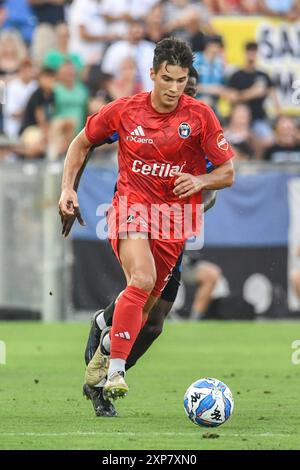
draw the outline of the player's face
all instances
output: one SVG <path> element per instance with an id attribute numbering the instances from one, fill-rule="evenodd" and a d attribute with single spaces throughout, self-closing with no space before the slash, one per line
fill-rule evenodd
<path id="1" fill-rule="evenodd" d="M 177 65 L 170 65 L 165 62 L 161 64 L 161 65 L 157 73 L 151 68 L 151 78 L 154 83 L 154 87 L 153 96 L 156 102 L 163 108 L 170 110 L 175 109 L 178 103 L 178 101 L 184 90 L 188 80 L 189 68 L 183 68 Z"/>
<path id="2" fill-rule="evenodd" d="M 246 60 L 248 65 L 255 65 L 257 58 L 257 50 L 255 49 L 251 49 L 247 51 L 246 52 Z"/>

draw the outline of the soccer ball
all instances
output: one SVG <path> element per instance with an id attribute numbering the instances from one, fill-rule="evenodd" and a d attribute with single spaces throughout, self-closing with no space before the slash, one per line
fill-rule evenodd
<path id="1" fill-rule="evenodd" d="M 231 392 L 227 385 L 215 378 L 204 378 L 198 380 L 189 386 L 184 397 L 184 408 L 187 415 L 192 422 L 197 425 L 207 427 L 215 427 L 219 426 L 229 419 L 233 411 L 234 405 L 233 397 Z"/>

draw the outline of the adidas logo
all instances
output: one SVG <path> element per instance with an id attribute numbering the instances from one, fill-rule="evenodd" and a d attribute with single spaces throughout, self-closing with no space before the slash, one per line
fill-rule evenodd
<path id="1" fill-rule="evenodd" d="M 131 337 L 129 333 L 130 332 L 125 331 L 127 332 L 124 332 L 116 333 L 115 336 L 118 337 L 129 340 L 131 339 Z"/>
<path id="2" fill-rule="evenodd" d="M 131 135 L 141 136 L 145 136 L 145 134 L 142 127 L 140 126 L 138 126 L 132 133 L 131 131 Z"/>
<path id="3" fill-rule="evenodd" d="M 153 139 L 145 137 L 145 133 L 141 125 L 140 125 L 136 127 L 126 138 L 127 141 L 145 144 L 152 144 L 154 143 Z"/>

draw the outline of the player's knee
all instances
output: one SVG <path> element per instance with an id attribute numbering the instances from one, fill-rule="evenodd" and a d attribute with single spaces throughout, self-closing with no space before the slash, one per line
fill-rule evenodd
<path id="1" fill-rule="evenodd" d="M 203 282 L 211 284 L 216 284 L 219 279 L 220 279 L 222 272 L 220 268 L 218 266 L 211 263 L 208 263 L 204 265 L 199 267 L 197 279 L 198 281 L 203 283 Z"/>
<path id="2" fill-rule="evenodd" d="M 141 270 L 136 270 L 131 276 L 130 281 L 130 285 L 137 287 L 147 292 L 151 292 L 153 289 L 155 285 L 156 281 L 156 273 L 154 272 L 145 272 Z"/>
<path id="3" fill-rule="evenodd" d="M 214 265 L 210 266 L 209 277 L 212 283 L 217 283 L 217 282 L 220 278 L 222 273 L 220 268 L 218 266 Z"/>

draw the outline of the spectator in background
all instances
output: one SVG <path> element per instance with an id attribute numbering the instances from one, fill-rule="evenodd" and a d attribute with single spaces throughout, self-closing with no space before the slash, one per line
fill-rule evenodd
<path id="1" fill-rule="evenodd" d="M 11 143 L 9 139 L 5 136 L 0 134 L 0 162 L 4 162 L 3 161 L 7 162 L 12 160 L 16 158 L 13 157 L 15 157 L 11 150 Z"/>
<path id="2" fill-rule="evenodd" d="M 42 131 L 39 127 L 27 127 L 24 131 L 20 137 L 21 142 L 20 146 L 15 148 L 16 155 L 20 158 L 26 160 L 34 160 L 34 161 L 43 159 L 45 156 L 46 142 L 45 137 Z"/>
<path id="3" fill-rule="evenodd" d="M 74 0 L 74 1 L 70 8 L 69 16 L 70 36 L 71 34 L 70 47 L 70 52 L 78 54 L 83 58 L 85 64 L 88 65 L 98 64 L 102 59 L 105 48 L 107 42 L 115 40 L 119 38 L 119 33 L 109 33 L 103 13 L 102 0 Z"/>
<path id="4" fill-rule="evenodd" d="M 163 18 L 163 9 L 161 3 L 154 6 L 145 19 L 145 32 L 144 39 L 151 42 L 156 43 L 163 39 L 165 35 L 164 31 Z"/>
<path id="5" fill-rule="evenodd" d="M 186 28 L 188 35 L 188 40 L 191 46 L 193 52 L 203 52 L 205 48 L 208 31 L 213 32 L 212 28 L 205 29 L 205 26 L 198 15 L 192 15 L 189 19 L 186 24 Z"/>
<path id="6" fill-rule="evenodd" d="M 99 85 L 98 89 L 93 92 L 89 100 L 88 107 L 88 114 L 93 114 L 99 111 L 103 106 L 107 104 L 111 101 L 111 97 L 107 91 L 108 87 L 108 83 L 113 79 L 113 77 L 109 75 L 102 75 L 100 84 Z"/>
<path id="7" fill-rule="evenodd" d="M 158 3 L 158 0 L 114 0 L 112 9 L 111 0 L 103 0 L 102 3 L 104 16 L 107 22 L 110 33 L 115 35 L 117 34 L 123 38 L 126 38 L 128 34 L 128 27 L 130 22 L 135 19 L 144 20 L 150 16 L 150 10 Z"/>
<path id="8" fill-rule="evenodd" d="M 46 140 L 48 139 L 50 124 L 50 120 L 52 119 L 54 112 L 54 95 L 53 90 L 54 88 L 56 75 L 54 70 L 50 68 L 43 68 L 39 74 L 39 85 L 29 99 L 24 112 L 20 133 L 29 127 L 37 127 L 41 129 Z"/>
<path id="9" fill-rule="evenodd" d="M 27 49 L 25 43 L 19 33 L 15 30 L 4 30 L 0 32 L 0 72 L 1 88 L 0 90 L 1 96 L 4 92 L 4 85 L 8 83 L 8 81 L 15 77 L 19 70 L 22 62 L 27 56 Z M 4 132 L 3 131 L 3 106 L 0 101 L 0 133 Z"/>
<path id="10" fill-rule="evenodd" d="M 243 104 L 236 104 L 233 108 L 230 117 L 229 123 L 225 130 L 224 134 L 227 140 L 234 149 L 235 154 L 235 158 L 241 160 L 249 159 L 253 159 L 255 155 L 255 137 L 251 129 L 251 114 L 249 109 L 250 108 Z"/>
<path id="11" fill-rule="evenodd" d="M 279 17 L 282 19 L 292 21 L 299 20 L 300 16 L 300 0 L 261 0 L 261 12 L 266 15 L 271 16 Z"/>
<path id="12" fill-rule="evenodd" d="M 4 90 L 4 85 L 10 80 L 15 77 L 19 70 L 21 62 L 26 58 L 27 52 L 26 46 L 20 35 L 17 31 L 12 30 L 0 31 L 0 75 L 1 85 L 0 92 L 2 97 Z M 0 101 L 0 133 L 4 132 L 3 131 L 3 106 Z"/>
<path id="13" fill-rule="evenodd" d="M 251 15 L 255 15 L 260 13 L 260 0 L 241 0 L 242 13 L 244 14 Z"/>
<path id="14" fill-rule="evenodd" d="M 131 15 L 134 19 L 140 19 L 144 21 L 145 21 L 146 17 L 150 15 L 153 8 L 153 7 L 162 2 L 159 0 L 127 0 L 129 7 Z M 109 0 L 104 0 L 107 1 Z"/>
<path id="15" fill-rule="evenodd" d="M 241 14 L 245 13 L 252 14 L 256 14 L 260 11 L 259 4 L 259 0 L 207 0 L 210 5 L 211 9 L 214 13 L 224 14 L 222 15 L 233 14 Z"/>
<path id="16" fill-rule="evenodd" d="M 81 128 L 86 116 L 87 99 L 88 93 L 84 86 L 81 82 L 75 81 L 76 73 L 73 63 L 67 61 L 59 67 L 58 76 L 58 82 L 56 85 L 56 73 L 53 69 L 45 68 L 40 71 L 39 80 L 39 87 L 30 98 L 26 107 L 22 124 L 21 147 L 17 148 L 17 154 L 24 159 L 39 160 L 47 156 L 51 160 L 55 160 L 64 155 L 68 146 L 73 138 L 77 128 Z"/>
<path id="17" fill-rule="evenodd" d="M 44 57 L 48 50 L 55 46 L 55 26 L 60 23 L 65 22 L 65 13 L 64 4 L 68 2 L 64 0 L 28 0 L 36 19 L 37 25 L 34 31 L 32 45 L 32 56 L 34 61 L 37 65 L 41 65 Z"/>
<path id="18" fill-rule="evenodd" d="M 280 111 L 279 103 L 275 87 L 271 79 L 265 72 L 258 70 L 256 66 L 258 45 L 254 42 L 250 42 L 245 45 L 246 59 L 246 64 L 244 68 L 235 72 L 229 79 L 228 86 L 228 97 L 232 104 L 243 103 L 247 105 L 251 111 L 252 123 L 252 129 L 258 140 L 260 148 L 257 149 L 258 154 L 261 156 L 265 148 L 272 144 L 273 140 L 273 132 L 268 120 L 264 107 L 266 99 L 271 95 L 275 106 L 275 110 L 278 114 Z"/>
<path id="19" fill-rule="evenodd" d="M 294 118 L 287 116 L 280 116 L 277 120 L 275 128 L 275 141 L 273 145 L 266 150 L 264 155 L 264 159 L 276 163 L 300 163 L 300 143 L 297 137 L 298 129 Z"/>
<path id="20" fill-rule="evenodd" d="M 222 275 L 221 269 L 215 264 L 211 262 L 201 260 L 197 262 L 197 263 L 193 269 L 192 274 L 193 282 L 197 284 L 197 289 L 195 294 L 191 311 L 189 319 L 193 320 L 200 320 L 204 315 L 212 300 L 212 296 L 215 288 Z"/>
<path id="21" fill-rule="evenodd" d="M 37 19 L 38 25 L 47 24 L 54 26 L 65 21 L 65 13 L 64 4 L 69 3 L 65 0 L 27 0 L 29 5 L 31 5 L 33 12 Z"/>
<path id="22" fill-rule="evenodd" d="M 72 62 L 79 77 L 81 73 L 83 68 L 83 58 L 76 52 L 70 53 L 69 42 L 70 37 L 68 25 L 66 23 L 62 23 L 56 26 L 56 47 L 50 50 L 46 55 L 43 61 L 43 67 L 54 69 L 52 70 L 57 71 L 64 62 L 68 61 Z"/>
<path id="23" fill-rule="evenodd" d="M 58 70 L 57 78 L 57 82 L 54 88 L 55 108 L 54 117 L 73 119 L 74 127 L 74 134 L 78 133 L 84 126 L 87 112 L 88 96 L 88 90 L 82 82 L 76 79 L 76 71 L 74 66 L 70 61 L 66 61 Z"/>
<path id="24" fill-rule="evenodd" d="M 203 260 L 201 255 L 190 252 L 185 254 L 184 259 L 184 266 L 182 272 L 182 277 L 185 283 L 189 285 L 197 285 L 189 318 L 191 320 L 201 320 L 204 316 L 213 298 L 213 294 L 218 282 L 222 276 L 222 271 L 217 265 L 209 261 Z"/>
<path id="25" fill-rule="evenodd" d="M 193 65 L 197 71 L 199 77 L 197 91 L 198 91 L 197 98 L 203 100 L 213 108 L 216 113 L 218 98 L 226 94 L 226 90 L 224 86 L 224 71 L 223 48 L 222 38 L 219 36 L 211 36 L 206 38 L 204 52 L 196 52 Z"/>
<path id="26" fill-rule="evenodd" d="M 2 9 L 5 11 L 5 15 L 3 18 L 3 29 L 13 29 L 18 30 L 22 37 L 28 46 L 31 42 L 34 26 L 35 28 L 35 19 L 32 10 L 29 5 L 27 0 L 6 0 L 5 2 L 1 2 L 5 8 Z M 0 27 L 1 25 L 1 18 L 0 20 Z"/>
<path id="27" fill-rule="evenodd" d="M 112 44 L 107 50 L 104 56 L 102 64 L 102 73 L 109 74 L 117 78 L 120 72 L 120 67 L 122 63 L 127 57 L 131 57 L 136 61 L 137 67 L 137 80 L 142 82 L 143 91 L 150 91 L 153 85 L 150 76 L 150 69 L 152 66 L 152 62 L 155 45 L 154 43 L 144 40 L 144 24 L 139 20 L 132 20 L 129 27 L 128 36 L 127 40 L 118 41 Z"/>
<path id="28" fill-rule="evenodd" d="M 7 80 L 11 77 L 18 73 L 22 62 L 23 62 L 27 55 L 27 49 L 25 44 L 22 38 L 18 32 L 14 30 L 7 30 L 0 33 L 0 80 Z"/>
<path id="29" fill-rule="evenodd" d="M 106 90 L 113 101 L 114 100 L 126 96 L 130 96 L 134 94 L 138 93 L 142 91 L 142 84 L 137 78 L 137 66 L 135 60 L 131 57 L 129 57 L 124 59 L 120 66 L 120 70 L 118 76 L 111 79 L 107 81 Z"/>
<path id="30" fill-rule="evenodd" d="M 28 100 L 37 87 L 37 83 L 35 79 L 35 72 L 31 60 L 27 58 L 22 63 L 17 77 L 9 81 L 6 88 L 6 100 L 3 109 L 3 118 L 4 116 L 3 125 L 5 134 L 12 139 L 16 139 L 18 137 L 21 126 L 24 111 Z"/>
<path id="31" fill-rule="evenodd" d="M 122 38 L 126 38 L 128 33 L 128 24 L 133 18 L 130 11 L 129 0 L 114 0 L 112 9 L 112 4 L 111 0 L 102 0 L 102 9 L 104 17 L 107 23 L 108 28 L 108 32 L 113 35 L 118 35 Z"/>
<path id="32" fill-rule="evenodd" d="M 213 27 L 210 23 L 210 14 L 207 8 L 202 4 L 190 3 L 190 0 L 170 0 L 164 4 L 164 14 L 165 32 L 166 34 L 178 37 L 183 40 L 190 41 L 190 36 L 195 33 L 195 19 L 197 22 L 197 30 L 202 30 L 206 31 L 210 34 L 214 33 Z"/>
<path id="33" fill-rule="evenodd" d="M 241 0 L 241 2 L 243 9 L 243 13 L 245 13 L 249 15 L 256 15 L 260 13 L 260 11 L 259 0 Z"/>

